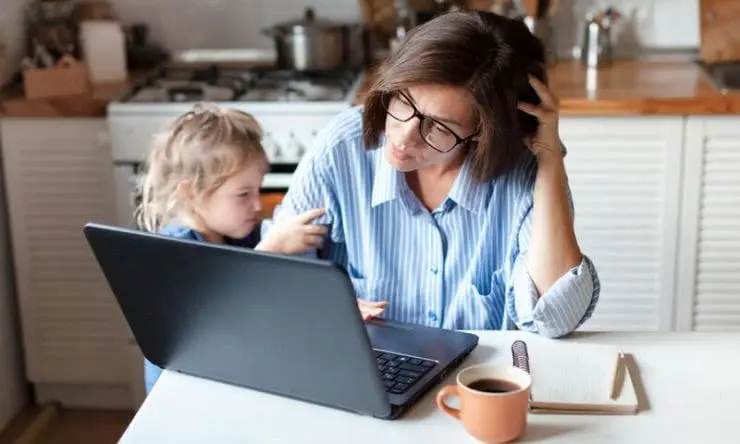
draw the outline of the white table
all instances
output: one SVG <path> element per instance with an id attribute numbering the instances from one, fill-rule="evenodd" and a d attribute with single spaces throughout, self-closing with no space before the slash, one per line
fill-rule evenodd
<path id="1" fill-rule="evenodd" d="M 620 345 L 635 357 L 639 370 L 638 384 L 642 381 L 647 397 L 648 409 L 634 416 L 529 415 L 529 425 L 523 442 L 595 443 L 600 442 L 643 443 L 722 443 L 740 442 L 737 435 L 740 422 L 740 334 L 700 333 L 581 333 L 566 340 Z M 121 444 L 140 443 L 310 443 L 460 443 L 475 442 L 456 421 L 437 410 L 433 399 L 439 387 L 434 388 L 403 418 L 393 421 L 380 420 L 171 372 L 165 371 L 121 438 Z M 476 332 L 480 337 L 480 345 L 461 367 L 480 362 L 510 361 L 509 345 L 522 334 L 516 332 Z M 456 371 L 444 383 L 453 383 Z"/>

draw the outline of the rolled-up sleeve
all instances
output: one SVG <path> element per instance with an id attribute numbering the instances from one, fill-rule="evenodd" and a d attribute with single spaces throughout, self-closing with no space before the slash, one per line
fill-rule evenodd
<path id="1" fill-rule="evenodd" d="M 507 301 L 509 316 L 519 329 L 537 333 L 546 337 L 555 338 L 569 334 L 590 318 L 597 304 L 600 292 L 600 284 L 597 272 L 592 261 L 584 255 L 580 263 L 562 276 L 540 297 L 526 266 L 526 253 L 520 253 L 515 262 L 507 291 Z"/>
<path id="2" fill-rule="evenodd" d="M 536 333 L 551 338 L 562 337 L 574 331 L 590 318 L 596 308 L 601 288 L 598 274 L 594 265 L 590 258 L 584 254 L 580 263 L 569 270 L 554 283 L 544 294 L 540 295 L 527 269 L 527 255 L 531 233 L 532 221 L 532 195 L 525 197 L 526 209 L 516 231 L 516 248 L 512 255 L 513 261 L 507 281 L 506 296 L 506 309 L 508 318 L 515 324 L 518 329 Z M 568 188 L 568 194 L 571 213 L 574 214 L 572 196 Z"/>

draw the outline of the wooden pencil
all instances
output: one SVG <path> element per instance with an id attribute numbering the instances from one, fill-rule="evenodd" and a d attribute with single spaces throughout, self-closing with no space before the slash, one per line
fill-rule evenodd
<path id="1" fill-rule="evenodd" d="M 610 398 L 613 400 L 617 400 L 622 385 L 620 382 L 622 379 L 619 373 L 623 365 L 624 354 L 620 351 L 617 356 L 612 377 L 612 384 Z"/>

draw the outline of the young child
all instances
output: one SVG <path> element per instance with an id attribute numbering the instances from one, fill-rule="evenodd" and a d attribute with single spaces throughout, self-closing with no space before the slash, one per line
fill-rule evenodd
<path id="1" fill-rule="evenodd" d="M 285 254 L 296 254 L 318 248 L 322 242 L 327 229 L 324 225 L 310 223 L 323 214 L 323 209 L 315 209 L 273 225 L 264 239 L 260 239 L 260 187 L 268 167 L 268 161 L 261 144 L 261 128 L 251 115 L 237 110 L 197 105 L 191 111 L 178 118 L 168 130 L 157 138 L 147 160 L 138 184 L 138 194 L 141 200 L 136 210 L 136 219 L 139 226 L 148 231 L 176 237 L 218 243 L 223 243 Z M 145 360 L 145 379 L 147 395 L 161 373 L 162 369 Z"/>

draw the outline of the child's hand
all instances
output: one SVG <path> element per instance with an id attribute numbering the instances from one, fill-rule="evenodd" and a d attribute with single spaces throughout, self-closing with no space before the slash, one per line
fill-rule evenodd
<path id="1" fill-rule="evenodd" d="M 269 230 L 266 237 L 255 249 L 285 254 L 297 254 L 305 252 L 309 250 L 319 248 L 322 244 L 328 228 L 324 225 L 310 223 L 315 219 L 325 214 L 325 209 L 312 209 L 291 218 L 280 219 L 276 220 L 274 224 Z"/>

